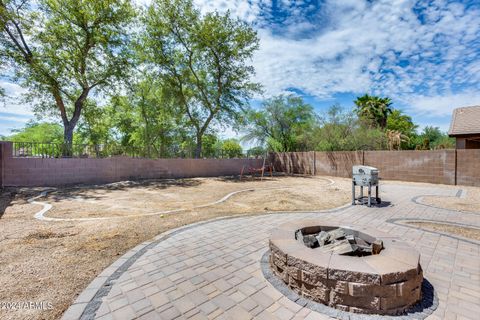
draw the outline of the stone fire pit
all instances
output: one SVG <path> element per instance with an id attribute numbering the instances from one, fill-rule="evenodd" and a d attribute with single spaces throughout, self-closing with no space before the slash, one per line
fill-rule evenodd
<path id="1" fill-rule="evenodd" d="M 419 260 L 420 256 L 417 250 L 396 238 L 372 229 L 341 227 L 352 244 L 361 243 L 367 249 L 358 251 L 358 246 L 352 246 L 354 250 L 346 250 L 324 249 L 329 247 L 340 247 L 334 243 L 346 243 L 341 236 L 336 240 L 332 235 L 324 248 L 310 242 L 315 236 L 323 242 L 326 233 L 338 234 L 338 226 L 326 224 L 318 220 L 304 220 L 284 224 L 275 229 L 270 239 L 270 264 L 274 274 L 283 280 L 292 290 L 304 297 L 340 310 L 358 313 L 390 315 L 402 314 L 421 299 L 421 291 L 423 275 Z M 371 254 L 367 247 L 373 248 Z"/>

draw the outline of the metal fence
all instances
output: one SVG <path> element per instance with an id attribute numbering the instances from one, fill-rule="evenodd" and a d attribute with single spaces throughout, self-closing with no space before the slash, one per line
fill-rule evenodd
<path id="1" fill-rule="evenodd" d="M 108 145 L 100 145 L 74 144 L 70 145 L 59 143 L 16 142 L 13 142 L 13 157 L 38 158 L 104 158 L 116 156 L 124 156 L 138 158 L 150 158 L 154 159 L 163 158 L 194 158 L 195 153 L 193 148 L 183 148 L 179 146 L 172 146 L 158 150 L 152 147 L 123 146 L 114 144 Z M 222 149 L 204 151 L 200 158 L 256 158 L 264 156 L 263 152 L 260 152 L 256 149 L 245 150 L 240 153 L 236 152 L 233 153 Z"/>

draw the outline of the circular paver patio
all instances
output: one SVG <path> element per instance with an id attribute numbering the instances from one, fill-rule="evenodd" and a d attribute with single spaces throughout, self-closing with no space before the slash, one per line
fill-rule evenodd
<path id="1" fill-rule="evenodd" d="M 381 186 L 382 207 L 350 206 L 323 212 L 279 214 L 221 219 L 195 224 L 160 235 L 150 242 L 144 243 L 133 249 L 99 275 L 79 297 L 64 315 L 64 319 L 233 319 L 330 319 L 327 315 L 314 311 L 287 298 L 266 280 L 261 269 L 261 258 L 268 249 L 268 240 L 271 230 L 283 223 L 297 219 L 320 218 L 327 222 L 354 227 L 371 227 L 398 237 L 416 248 L 420 253 L 425 278 L 432 284 L 439 301 L 437 309 L 426 319 L 476 319 L 480 311 L 480 242 L 423 230 L 401 224 L 402 220 L 421 219 L 454 223 L 480 227 L 480 214 L 453 211 L 422 205 L 418 197 L 422 195 L 456 196 L 458 189 L 425 187 L 403 184 L 386 184 Z"/>

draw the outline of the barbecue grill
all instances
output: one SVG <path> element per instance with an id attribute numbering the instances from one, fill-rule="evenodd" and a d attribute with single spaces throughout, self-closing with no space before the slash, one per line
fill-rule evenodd
<path id="1" fill-rule="evenodd" d="M 372 199 L 374 200 L 376 204 L 380 204 L 381 200 L 379 197 L 379 188 L 378 184 L 379 180 L 378 175 L 379 172 L 378 169 L 373 167 L 360 165 L 357 165 L 352 167 L 352 205 L 359 204 L 366 204 L 370 207 L 372 204 Z M 360 186 L 360 197 L 356 198 L 356 186 Z M 368 187 L 368 196 L 364 197 L 363 192 L 363 187 Z M 372 185 L 375 187 L 375 198 L 372 198 Z"/>

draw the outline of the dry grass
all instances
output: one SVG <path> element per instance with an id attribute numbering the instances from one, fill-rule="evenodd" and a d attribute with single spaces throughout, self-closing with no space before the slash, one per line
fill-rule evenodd
<path id="1" fill-rule="evenodd" d="M 447 197 L 431 196 L 423 197 L 422 201 L 423 203 L 435 206 L 452 210 L 466 211 L 471 212 L 480 213 L 480 188 L 476 187 L 468 187 L 462 186 L 461 188 L 467 192 L 465 197 L 461 198 L 455 197 Z"/>
<path id="2" fill-rule="evenodd" d="M 446 224 L 441 223 L 427 222 L 408 222 L 408 224 L 414 225 L 418 227 L 423 229 L 435 231 L 442 232 L 475 240 L 480 241 L 480 229 L 466 227 Z"/>
<path id="3" fill-rule="evenodd" d="M 320 210 L 339 206 L 348 202 L 350 194 L 350 179 L 334 178 L 336 184 L 328 187 L 326 180 L 316 177 L 276 177 L 263 182 L 222 179 L 186 179 L 165 181 L 148 181 L 140 183 L 126 183 L 100 187 L 60 189 L 41 201 L 48 201 L 55 207 L 46 216 L 67 217 L 81 217 L 122 216 L 154 212 L 179 207 L 189 209 L 180 213 L 139 217 L 128 217 L 97 221 L 49 222 L 35 220 L 32 215 L 42 207 L 25 202 L 30 197 L 38 194 L 38 190 L 24 190 L 14 198 L 10 195 L 2 194 L 4 213 L 0 221 L 0 301 L 9 302 L 25 301 L 42 302 L 52 302 L 52 310 L 0 310 L 0 319 L 58 319 L 77 296 L 100 272 L 132 247 L 167 230 L 199 221 L 227 215 L 256 213 L 261 214 L 269 211 Z M 275 188 L 288 187 L 289 188 L 262 190 L 238 194 L 223 203 L 208 208 L 192 209 L 193 206 L 217 200 L 233 191 L 250 188 Z"/>

